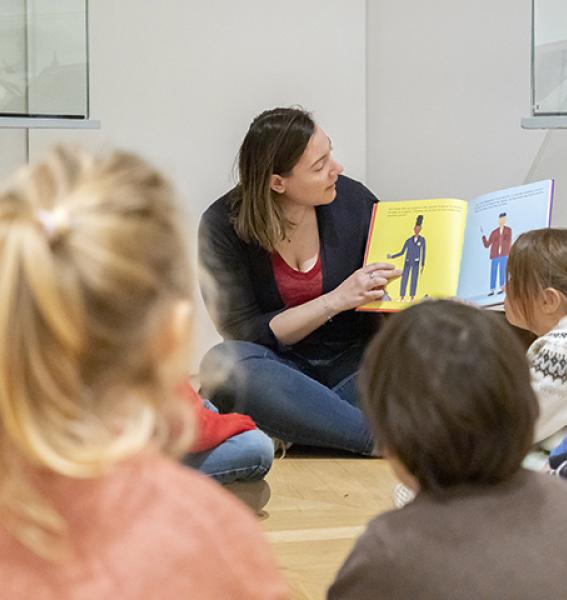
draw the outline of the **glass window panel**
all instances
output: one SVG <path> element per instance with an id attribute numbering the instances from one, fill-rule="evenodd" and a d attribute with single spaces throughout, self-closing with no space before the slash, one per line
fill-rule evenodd
<path id="1" fill-rule="evenodd" d="M 533 33 L 533 115 L 567 115 L 567 0 L 534 0 Z"/>
<path id="2" fill-rule="evenodd" d="M 30 116 L 56 118 L 88 118 L 88 58 L 87 35 L 87 0 L 1 0 L 0 6 L 0 116 Z"/>

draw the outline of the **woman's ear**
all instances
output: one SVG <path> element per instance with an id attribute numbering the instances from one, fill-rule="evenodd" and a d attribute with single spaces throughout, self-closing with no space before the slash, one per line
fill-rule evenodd
<path id="1" fill-rule="evenodd" d="M 285 185 L 285 179 L 281 175 L 273 174 L 270 178 L 270 189 L 275 192 L 279 194 L 285 193 L 286 186 Z"/>

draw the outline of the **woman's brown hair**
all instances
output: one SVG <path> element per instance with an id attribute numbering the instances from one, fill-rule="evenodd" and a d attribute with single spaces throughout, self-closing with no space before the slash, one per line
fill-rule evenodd
<path id="1" fill-rule="evenodd" d="M 506 289 L 507 299 L 513 309 L 517 311 L 525 320 L 527 324 L 531 325 L 533 318 L 533 307 L 538 294 L 547 288 L 553 288 L 563 294 L 567 302 L 567 229 L 553 228 L 547 228 L 527 232 L 520 235 L 512 246 L 507 264 L 507 280 Z"/>
<path id="2" fill-rule="evenodd" d="M 238 161 L 239 181 L 233 195 L 233 225 L 238 236 L 247 243 L 255 243 L 268 251 L 272 251 L 277 243 L 285 238 L 286 233 L 294 225 L 285 218 L 270 185 L 272 175 L 288 176 L 300 159 L 315 129 L 315 124 L 311 114 L 299 108 L 276 108 L 262 113 L 253 120 L 240 148 Z"/>
<path id="3" fill-rule="evenodd" d="M 378 449 L 398 458 L 424 489 L 439 495 L 458 484 L 492 484 L 506 479 L 516 472 L 533 442 L 534 424 L 538 414 L 538 405 L 530 384 L 529 369 L 523 350 L 511 330 L 499 316 L 463 304 L 447 301 L 430 301 L 411 307 L 392 317 L 367 349 L 363 362 L 361 388 L 366 411 L 374 428 Z"/>

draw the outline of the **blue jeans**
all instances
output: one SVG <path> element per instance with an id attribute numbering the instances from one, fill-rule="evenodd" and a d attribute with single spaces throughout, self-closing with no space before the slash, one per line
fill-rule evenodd
<path id="1" fill-rule="evenodd" d="M 499 287 L 502 288 L 504 287 L 507 262 L 507 256 L 499 256 L 491 260 L 490 287 L 491 291 L 494 291 L 496 289 L 496 285 L 497 273 L 499 274 Z"/>
<path id="2" fill-rule="evenodd" d="M 365 417 L 357 405 L 356 382 L 358 366 L 362 352 L 362 346 L 354 347 L 329 360 L 310 360 L 288 353 L 280 355 L 261 345 L 240 341 L 226 341 L 209 350 L 201 365 L 201 382 L 204 392 L 222 412 L 238 412 L 250 415 L 264 432 L 285 441 L 305 445 L 340 449 L 369 456 L 373 449 L 373 439 Z"/>
<path id="3" fill-rule="evenodd" d="M 202 452 L 187 454 L 182 461 L 185 465 L 192 467 L 223 484 L 232 483 L 236 481 L 254 481 L 261 480 L 271 468 L 274 456 L 274 449 L 272 440 L 260 430 L 254 429 L 235 435 L 216 447 Z M 211 403 L 205 400 L 205 407 L 211 410 L 218 411 Z"/>

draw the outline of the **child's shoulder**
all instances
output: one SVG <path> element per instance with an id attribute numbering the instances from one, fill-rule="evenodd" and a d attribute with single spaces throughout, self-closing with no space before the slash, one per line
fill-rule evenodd
<path id="1" fill-rule="evenodd" d="M 548 335 L 554 339 L 558 340 L 560 339 L 564 340 L 564 343 L 567 344 L 567 328 L 567 316 L 564 316 L 559 322 L 555 328 L 550 331 Z"/>
<path id="2" fill-rule="evenodd" d="M 174 544 L 194 561 L 193 572 L 200 565 L 206 572 L 209 560 L 214 563 L 219 572 L 215 581 L 208 581 L 212 587 L 229 590 L 224 593 L 227 598 L 233 592 L 234 597 L 259 598 L 287 598 L 284 584 L 279 576 L 269 547 L 253 514 L 220 485 L 191 469 L 166 458 L 155 459 L 158 472 L 150 475 L 159 492 L 161 510 L 164 526 L 157 543 L 162 543 L 165 548 Z M 172 533 L 177 542 L 171 539 Z"/>
<path id="3" fill-rule="evenodd" d="M 528 358 L 532 358 L 545 351 L 552 350 L 556 353 L 567 355 L 567 317 L 563 317 L 555 327 L 540 337 L 537 338 L 530 346 L 528 350 Z"/>
<path id="4" fill-rule="evenodd" d="M 191 595 L 191 590 L 198 590 L 202 598 L 226 598 L 275 599 L 287 598 L 284 584 L 278 575 L 268 547 L 252 514 L 218 485 L 196 472 L 154 452 L 146 452 L 120 463 L 106 476 L 90 481 L 78 481 L 58 477 L 51 487 L 54 497 L 67 509 L 63 512 L 71 525 L 81 560 L 65 567 L 65 581 L 76 576 L 79 596 L 92 598 L 113 595 L 126 599 L 145 597 L 176 598 Z M 30 598 L 34 588 L 55 589 L 54 597 L 61 597 L 62 569 L 45 570 L 40 559 L 0 530 L 0 555 L 11 559 L 0 563 L 0 579 L 13 598 Z M 211 576 L 210 564 L 215 565 L 215 573 Z"/>
<path id="5" fill-rule="evenodd" d="M 169 509 L 192 514 L 192 520 L 201 521 L 202 525 L 206 526 L 209 514 L 215 513 L 214 523 L 218 523 L 226 517 L 229 521 L 242 519 L 247 522 L 251 522 L 256 527 L 255 520 L 241 504 L 234 497 L 215 482 L 198 472 L 164 456 L 153 455 L 142 468 L 142 477 L 146 482 L 145 487 L 152 489 L 160 502 L 167 504 Z"/>

